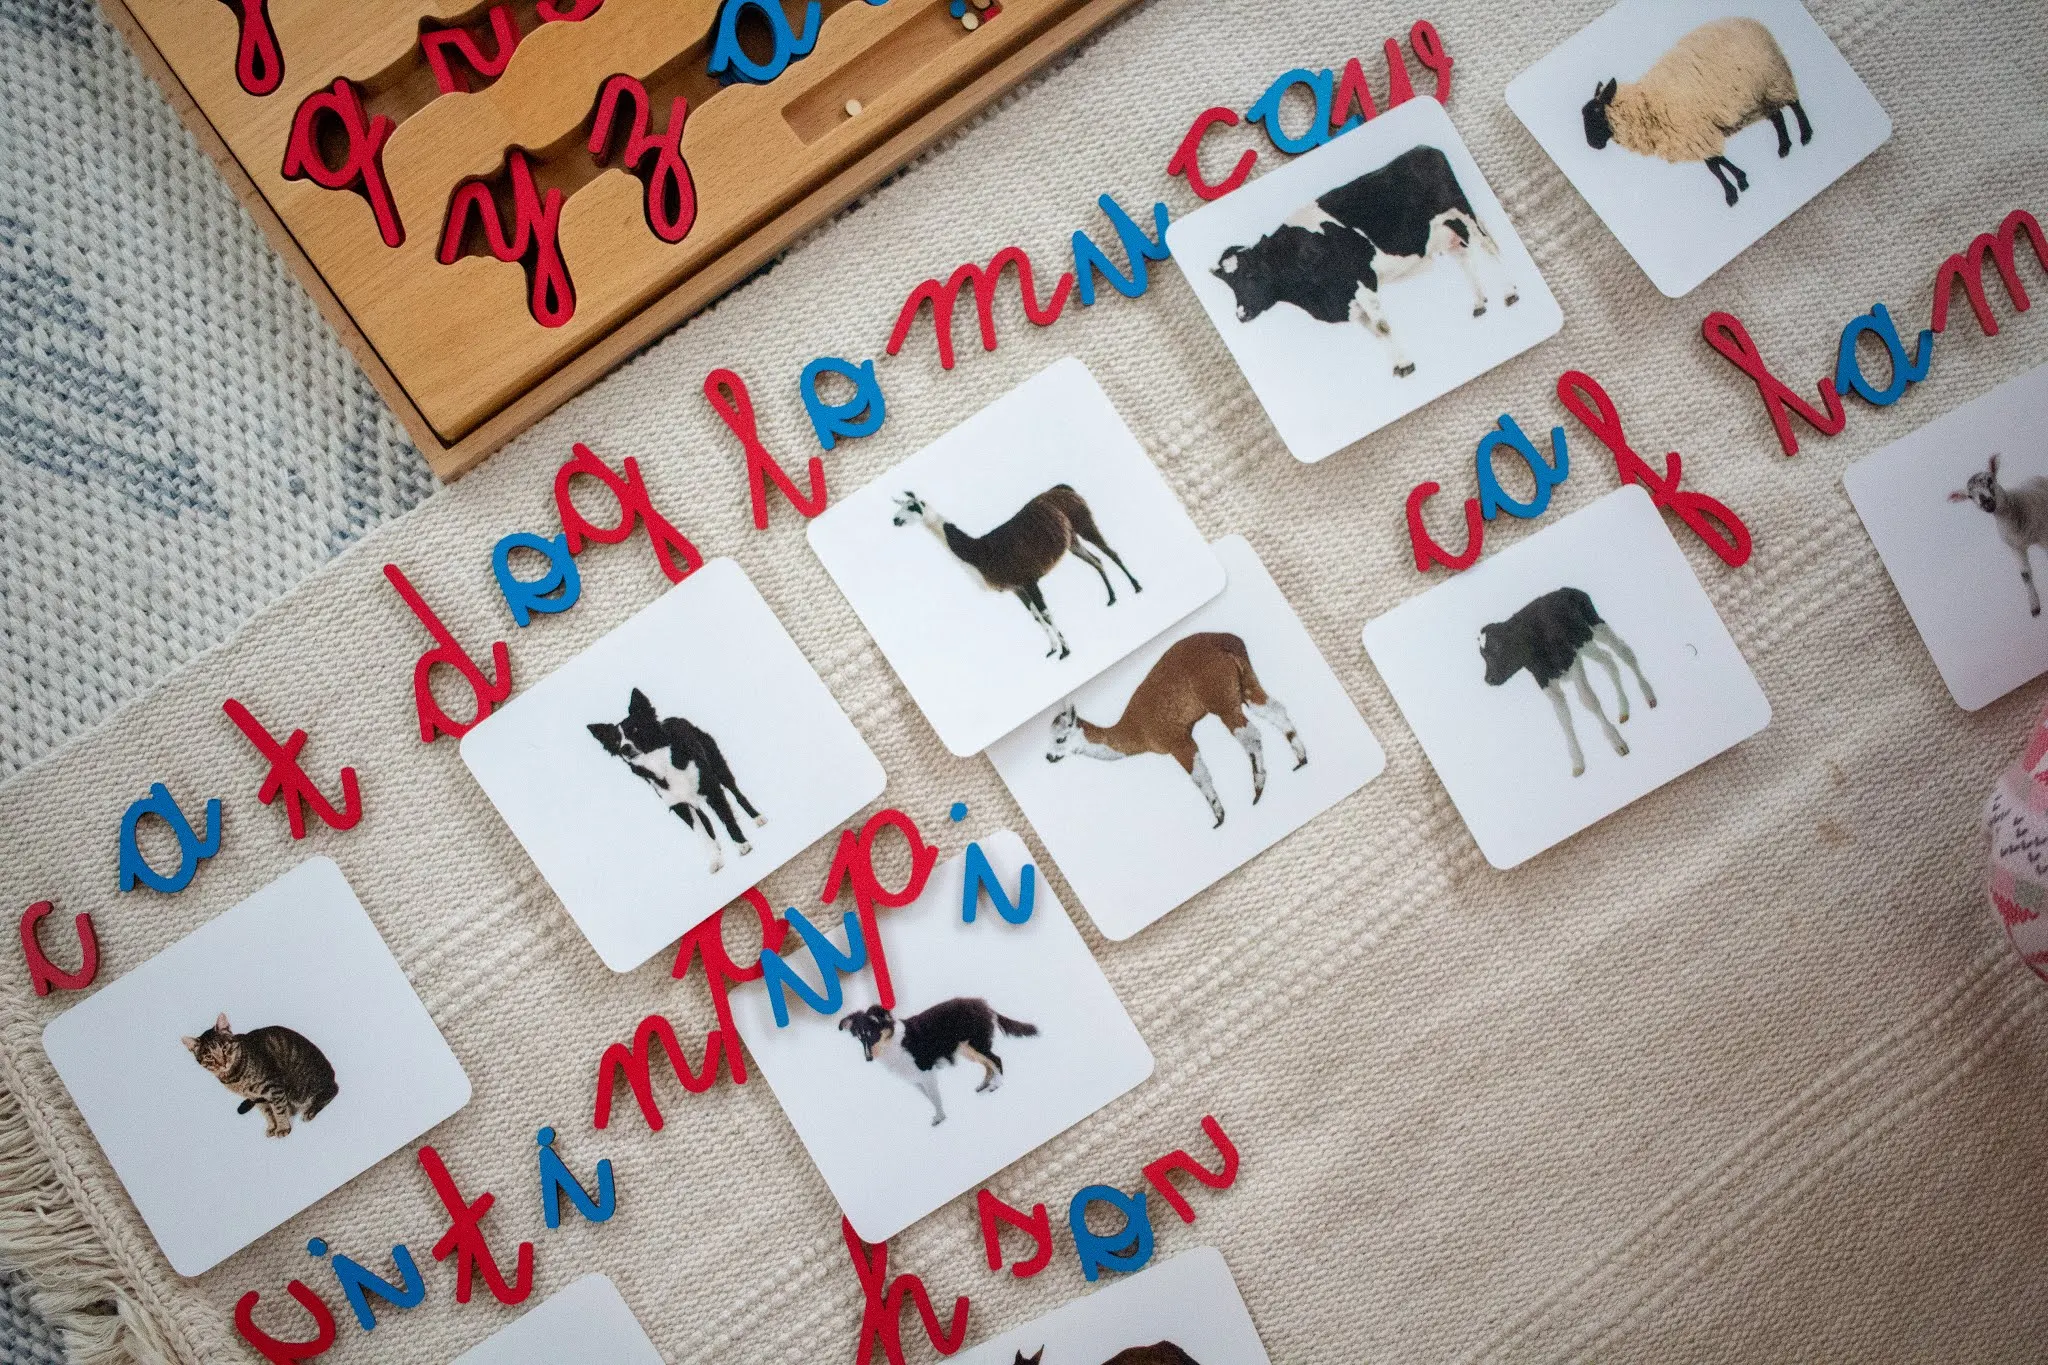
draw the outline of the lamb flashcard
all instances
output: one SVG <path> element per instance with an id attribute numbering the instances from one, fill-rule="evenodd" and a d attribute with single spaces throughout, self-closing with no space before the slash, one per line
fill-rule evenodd
<path id="1" fill-rule="evenodd" d="M 883 792 L 884 770 L 736 561 L 711 561 L 470 731 L 461 742 L 462 758 L 602 960 L 614 971 L 627 972 L 763 879 Z"/>
<path id="2" fill-rule="evenodd" d="M 1771 719 L 1769 703 L 1661 516 L 1642 487 L 1629 484 L 1393 609 L 1365 626 L 1364 645 L 1488 862 L 1510 869 L 1761 731 Z"/>
<path id="3" fill-rule="evenodd" d="M 1113 941 L 1127 938 L 1273 845 L 1376 777 L 1385 766 L 1382 749 L 1248 541 L 1234 535 L 1212 544 L 1229 577 L 1224 594 L 990 748 L 988 756 L 1098 927 Z"/>
<path id="4" fill-rule="evenodd" d="M 1507 84 L 1505 100 L 1661 292 L 1674 298 L 1686 295 L 1888 140 L 1892 127 L 1886 112 L 1798 0 L 1624 0 Z"/>
<path id="5" fill-rule="evenodd" d="M 1440 103 L 1414 98 L 1170 225 L 1167 239 L 1174 257 L 1295 459 L 1317 462 L 1556 334 L 1563 313 Z"/>
<path id="6" fill-rule="evenodd" d="M 2043 618 L 2034 567 L 2048 562 L 2048 385 L 2048 365 L 2020 376 L 1850 466 L 1843 483 L 1952 697 L 1965 710 L 1977 710 L 2048 670 L 2048 618 Z"/>
<path id="7" fill-rule="evenodd" d="M 663 1359 L 613 1282 L 603 1274 L 591 1273 L 572 1282 L 458 1358 L 451 1365 L 562 1365 L 570 1361 L 602 1365 L 663 1365 Z"/>
<path id="8" fill-rule="evenodd" d="M 1023 1326 L 984 1343 L 957 1357 L 957 1365 L 1269 1365 L 1269 1358 L 1221 1252 L 1199 1246 L 1075 1300 Z"/>
<path id="9" fill-rule="evenodd" d="M 883 915 L 879 927 L 894 995 L 893 1010 L 878 1004 L 872 971 L 820 983 L 833 1009 L 820 1014 L 793 994 L 785 1002 L 788 1026 L 778 1027 L 767 981 L 748 984 L 730 997 L 736 1027 L 845 1215 L 868 1243 L 887 1239 L 1100 1109 L 1150 1076 L 1152 1056 L 1075 927 L 1016 834 L 1004 831 L 978 839 L 990 876 L 1010 900 L 1006 912 L 976 880 L 978 910 L 970 922 L 962 910 L 971 852 L 935 868 L 917 901 Z M 800 948 L 790 964 L 807 982 L 817 979 L 818 967 Z M 837 951 L 850 951 L 843 922 L 820 923 Z"/>
<path id="10" fill-rule="evenodd" d="M 950 753 L 971 757 L 1223 590 L 1224 570 L 1083 362 L 1068 358 L 1035 376 L 809 524 L 811 545 Z"/>
<path id="11" fill-rule="evenodd" d="M 198 1276 L 424 1133 L 467 1103 L 471 1086 L 456 1059 L 334 861 L 315 856 L 49 1022 L 42 1037 L 49 1059 L 171 1266 L 182 1276 Z"/>

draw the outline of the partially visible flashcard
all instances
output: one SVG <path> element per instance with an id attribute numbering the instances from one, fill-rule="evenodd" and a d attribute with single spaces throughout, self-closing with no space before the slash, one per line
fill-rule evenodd
<path id="1" fill-rule="evenodd" d="M 1169 1365 L 1271 1365 L 1222 1253 L 1199 1246 L 1076 1300 L 957 1357 L 957 1365 Z"/>
<path id="2" fill-rule="evenodd" d="M 1977 710 L 2048 670 L 2048 618 L 2042 617 L 2036 567 L 2048 567 L 2048 422 L 2048 367 L 2043 365 L 1936 420 L 1850 466 L 1843 483 L 1953 698 L 1964 710 Z"/>
<path id="3" fill-rule="evenodd" d="M 1887 141 L 1892 123 L 1882 107 L 1798 0 L 1624 0 L 1507 84 L 1506 102 L 1663 294 L 1675 298 L 1687 294 Z"/>
<path id="4" fill-rule="evenodd" d="M 1152 1072 L 1152 1055 L 1045 878 L 1033 875 L 1029 919 L 1013 925 L 983 892 L 973 923 L 963 921 L 966 854 L 936 868 L 916 902 L 882 916 L 880 930 L 896 1000 L 893 1012 L 878 1006 L 870 970 L 843 979 L 844 998 L 830 1016 L 817 1013 L 791 993 L 788 1027 L 777 1028 L 765 983 L 752 983 L 732 993 L 732 1010 L 739 1032 L 845 1214 L 863 1239 L 880 1243 L 1138 1086 Z M 1020 880 L 1030 854 L 1019 837 L 1005 830 L 979 840 L 995 877 L 1021 913 Z M 808 982 L 817 983 L 817 966 L 801 948 L 789 960 Z M 841 952 L 849 947 L 837 914 L 826 933 Z"/>
<path id="5" fill-rule="evenodd" d="M 1766 728 L 1771 711 L 1758 683 L 1646 491 L 1630 484 L 1389 611 L 1364 627 L 1365 647 L 1489 863 L 1510 869 Z"/>
<path id="6" fill-rule="evenodd" d="M 882 793 L 887 779 L 879 763 L 738 564 L 728 559 L 708 563 L 465 735 L 461 757 L 603 961 L 615 972 L 628 971 L 747 890 Z"/>
<path id="7" fill-rule="evenodd" d="M 810 523 L 812 547 L 949 751 L 971 757 L 1223 590 L 1224 573 L 1187 514 L 1084 364 L 1069 358 L 1043 371 Z"/>
<path id="8" fill-rule="evenodd" d="M 463 1106 L 471 1096 L 468 1078 L 334 862 L 315 856 L 48 1023 L 42 1036 L 47 1055 L 169 1263 L 181 1276 L 198 1276 L 416 1138 Z"/>
<path id="9" fill-rule="evenodd" d="M 989 749 L 989 757 L 1096 924 L 1112 940 L 1128 938 L 1369 782 L 1384 769 L 1384 752 L 1247 540 L 1233 535 L 1211 545 L 1229 576 L 1223 595 Z"/>
<path id="10" fill-rule="evenodd" d="M 604 1274 L 592 1273 L 579 1278 L 459 1357 L 451 1365 L 609 1365 L 663 1365 L 663 1360 L 612 1281 Z"/>

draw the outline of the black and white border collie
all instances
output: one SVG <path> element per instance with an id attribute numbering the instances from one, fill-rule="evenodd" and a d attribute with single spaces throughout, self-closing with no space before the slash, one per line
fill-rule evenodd
<path id="1" fill-rule="evenodd" d="M 728 794 L 759 827 L 767 821 L 741 790 L 714 737 L 681 717 L 660 718 L 650 700 L 637 688 L 632 691 L 627 716 L 619 723 L 591 723 L 587 728 L 606 751 L 622 759 L 630 770 L 654 788 L 685 825 L 697 830 L 707 842 L 710 874 L 721 871 L 723 858 L 713 823 L 714 812 L 740 856 L 753 851 L 734 815 Z"/>
<path id="2" fill-rule="evenodd" d="M 841 1018 L 837 1027 L 853 1035 L 861 1043 L 866 1061 L 878 1061 L 919 1088 L 934 1108 L 933 1127 L 946 1119 L 934 1069 L 941 1062 L 956 1063 L 962 1055 L 983 1067 L 985 1073 L 976 1093 L 999 1090 L 1005 1065 L 992 1047 L 996 1030 L 1012 1038 L 1038 1035 L 1037 1026 L 1005 1017 L 980 998 L 963 997 L 947 1000 L 900 1021 L 879 1004 Z"/>

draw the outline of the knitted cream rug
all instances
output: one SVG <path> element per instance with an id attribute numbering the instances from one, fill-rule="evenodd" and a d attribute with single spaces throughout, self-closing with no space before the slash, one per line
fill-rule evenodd
<path id="1" fill-rule="evenodd" d="M 1442 3 L 1428 12 L 1458 64 L 1451 113 L 1565 307 L 1562 335 L 1317 468 L 1288 459 L 1177 273 L 1036 330 L 1006 301 L 1002 348 L 941 373 L 926 336 L 883 365 L 888 426 L 825 457 L 834 489 L 850 491 L 1063 354 L 1086 360 L 1206 534 L 1247 534 L 1389 751 L 1383 778 L 1132 941 L 1088 941 L 1158 1059 L 1149 1082 L 1001 1176 L 1006 1197 L 1060 1206 L 1082 1184 L 1124 1182 L 1215 1113 L 1244 1153 L 1236 1187 L 1200 1197 L 1198 1223 L 1158 1222 L 1160 1255 L 1207 1243 L 1225 1252 L 1275 1361 L 2039 1359 L 2048 1310 L 2036 1286 L 2048 1247 L 2048 992 L 2011 957 L 1979 897 L 1978 807 L 2039 705 L 2038 687 L 1970 716 L 1951 705 L 1839 486 L 1847 462 L 2048 358 L 2048 314 L 2010 315 L 1995 339 L 1952 325 L 1928 380 L 1888 410 L 1853 404 L 1849 430 L 1781 457 L 1753 385 L 1703 345 L 1700 318 L 1727 307 L 1802 385 L 1832 367 L 1840 326 L 1875 301 L 1924 319 L 1935 265 L 2017 204 L 2048 209 L 2048 18 L 2030 1 L 1820 0 L 1813 10 L 1897 122 L 1892 142 L 1686 301 L 1658 296 L 1501 104 L 1505 81 L 1605 6 Z M 429 1135 L 469 1194 L 494 1190 L 493 1247 L 536 1241 L 540 1296 L 595 1268 L 610 1274 L 672 1362 L 846 1360 L 862 1313 L 833 1203 L 764 1084 L 664 1095 L 667 1126 L 588 1127 L 597 1054 L 652 1010 L 701 1038 L 711 1011 L 658 960 L 622 978 L 599 965 L 447 745 L 418 744 L 409 680 L 424 637 L 379 572 L 397 561 L 467 643 L 511 636 L 487 563 L 501 534 L 550 526 L 551 476 L 576 439 L 641 464 L 656 500 L 707 553 L 737 556 L 890 771 L 889 791 L 945 848 L 1021 818 L 985 762 L 947 756 L 807 549 L 798 517 L 779 504 L 766 534 L 750 527 L 739 450 L 699 393 L 706 371 L 727 364 L 751 381 L 769 447 L 792 462 L 811 449 L 793 381 L 814 355 L 874 356 L 915 283 L 1016 241 L 1050 264 L 1102 194 L 1192 207 L 1162 166 L 1200 107 L 1248 104 L 1278 72 L 1366 57 L 1423 14 L 1333 1 L 1158 0 L 741 291 L 411 514 L 376 531 L 100 730 L 0 787 L 0 903 L 93 912 L 110 981 L 315 851 L 337 859 L 474 1081 L 472 1103 Z M 1499 413 L 1556 423 L 1555 376 L 1570 367 L 1599 377 L 1643 452 L 1683 451 L 1687 483 L 1729 502 L 1755 532 L 1755 559 L 1737 571 L 1680 537 L 1775 708 L 1765 733 L 1512 874 L 1485 867 L 1357 642 L 1361 623 L 1422 588 L 1402 528 L 1402 498 L 1423 477 L 1455 481 Z M 425 1264 L 427 1301 L 364 1334 L 346 1325 L 329 1361 L 444 1361 L 514 1317 L 485 1294 L 457 1306 L 451 1265 L 426 1259 L 447 1220 L 408 1149 L 195 1281 L 166 1266 L 42 1056 L 39 1029 L 61 1007 L 0 978 L 0 1255 L 26 1267 L 82 1359 L 239 1359 L 231 1310 L 248 1288 L 276 1303 L 316 1235 L 365 1257 L 405 1240 Z M 958 1200 L 892 1241 L 891 1264 L 972 1299 L 971 1339 L 1017 1324 L 1087 1289 L 1069 1255 L 1029 1282 L 987 1272 L 971 1200 Z M 253 801 L 262 766 L 218 711 L 224 695 L 309 731 L 312 770 L 358 767 L 368 812 L 357 829 L 290 842 L 280 814 Z M 154 780 L 229 800 L 225 846 L 182 895 L 114 894 L 114 829 Z M 666 586 L 642 543 L 587 554 L 582 605 L 510 639 L 519 681 L 542 678 Z M 554 1123 L 578 1162 L 615 1161 L 620 1210 L 609 1223 L 544 1230 L 534 1201 L 533 1133 Z M 1579 508 L 1615 486 L 1610 462 L 1587 440 L 1556 512 Z M 812 905 L 826 865 L 822 846 L 765 884 L 775 904 Z"/>

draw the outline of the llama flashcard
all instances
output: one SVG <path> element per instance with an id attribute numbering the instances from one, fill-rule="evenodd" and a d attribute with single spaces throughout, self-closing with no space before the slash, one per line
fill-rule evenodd
<path id="1" fill-rule="evenodd" d="M 956 1365 L 1269 1365 L 1270 1360 L 1222 1253 L 1212 1247 L 1195 1247 L 1079 1298 L 956 1357 Z"/>
<path id="2" fill-rule="evenodd" d="M 1515 867 L 1761 731 L 1770 722 L 1769 702 L 1659 512 L 1641 486 L 1627 485 L 1392 609 L 1364 627 L 1364 646 L 1488 862 L 1500 869 Z"/>
<path id="3" fill-rule="evenodd" d="M 2048 565 L 2048 365 L 2029 371 L 1848 467 L 1844 485 L 1947 689 L 1959 707 L 1975 711 L 2048 671 L 2048 617 L 2043 617 L 2037 573 Z"/>
<path id="4" fill-rule="evenodd" d="M 1151 1075 L 1153 1057 L 1065 910 L 1035 867 L 1021 838 L 1003 831 L 978 837 L 979 856 L 967 852 L 935 868 L 917 901 L 881 916 L 879 932 L 895 1003 L 881 1007 L 872 969 L 842 977 L 800 948 L 789 962 L 831 1008 L 821 1013 L 792 992 L 782 1002 L 786 1025 L 779 1025 L 769 981 L 750 983 L 731 995 L 735 1026 L 853 1229 L 870 1243 L 885 1240 L 1101 1109 Z M 962 908 L 971 858 L 978 856 L 1010 904 L 999 907 L 977 877 L 975 915 L 968 921 Z M 836 952 L 851 952 L 842 918 L 809 914 Z"/>
<path id="5" fill-rule="evenodd" d="M 1173 223 L 1166 234 L 1173 256 L 1295 459 L 1317 462 L 1556 334 L 1563 314 L 1445 111 L 1435 100 L 1414 98 Z"/>
<path id="6" fill-rule="evenodd" d="M 1662 293 L 1674 298 L 1686 295 L 1886 142 L 1891 132 L 1890 117 L 1798 0 L 1624 0 L 1507 84 L 1506 99 L 1512 110 Z"/>
<path id="7" fill-rule="evenodd" d="M 325 856 L 309 859 L 52 1020 L 42 1032 L 46 1054 L 168 1262 L 179 1275 L 198 1276 L 418 1137 L 467 1103 L 471 1089 L 465 1073 L 337 865 Z"/>
<path id="8" fill-rule="evenodd" d="M 615 972 L 629 971 L 784 864 L 882 793 L 887 779 L 878 761 L 735 560 L 709 562 L 470 731 L 460 744 L 463 760 L 600 958 Z"/>
<path id="9" fill-rule="evenodd" d="M 1225 575 L 1200 533 L 1083 362 L 1068 358 L 1033 377 L 810 523 L 811 545 L 950 753 L 970 757 L 1222 591 Z"/>
<path id="10" fill-rule="evenodd" d="M 561 1365 L 565 1362 L 598 1362 L 602 1365 L 663 1365 L 663 1359 L 612 1280 L 601 1273 L 589 1273 L 570 1283 L 454 1360 L 450 1365 Z"/>
<path id="11" fill-rule="evenodd" d="M 1111 940 L 1126 939 L 1286 837 L 1379 775 L 1386 763 L 1381 747 L 1249 542 L 1233 535 L 1212 544 L 1229 580 L 1222 595 L 988 749 L 991 761 L 1098 928 Z"/>

